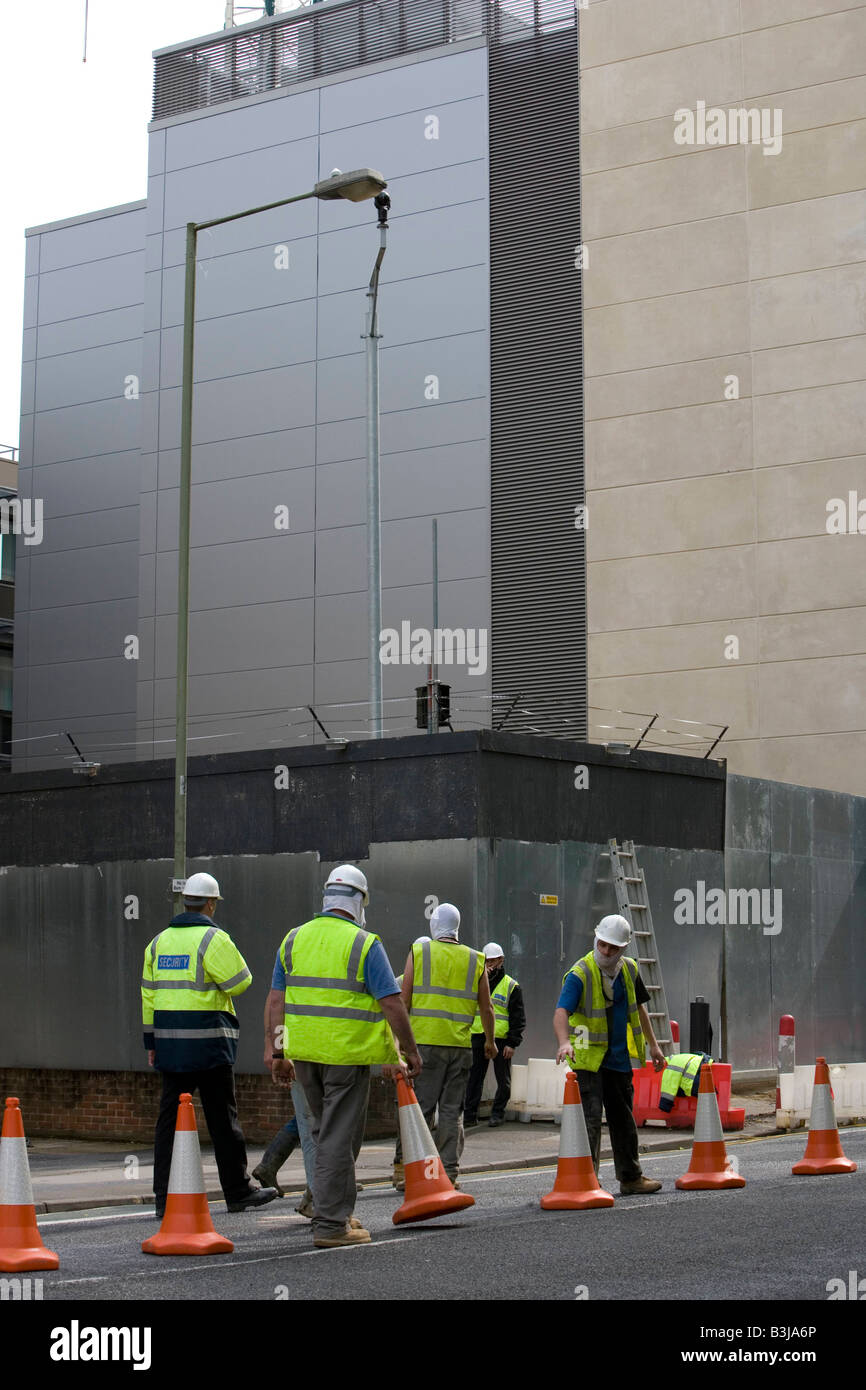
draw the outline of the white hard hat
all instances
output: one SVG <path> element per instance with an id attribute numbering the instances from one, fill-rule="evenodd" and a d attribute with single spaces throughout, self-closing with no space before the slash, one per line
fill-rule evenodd
<path id="1" fill-rule="evenodd" d="M 502 948 L 498 943 L 491 942 L 483 947 L 483 954 L 485 958 L 489 960 L 504 957 L 504 952 Z"/>
<path id="2" fill-rule="evenodd" d="M 595 938 L 617 947 L 622 948 L 629 944 L 631 929 L 627 919 L 620 915 L 614 914 L 604 917 L 599 923 L 595 930 Z"/>
<path id="3" fill-rule="evenodd" d="M 325 888 L 329 889 L 336 885 L 344 885 L 353 892 L 360 892 L 363 896 L 363 903 L 365 907 L 369 902 L 368 884 L 365 875 L 355 865 L 345 864 L 333 869 L 326 882 Z"/>
<path id="4" fill-rule="evenodd" d="M 187 898 L 213 899 L 222 900 L 217 880 L 209 874 L 200 872 L 194 874 L 186 880 L 182 897 Z"/>

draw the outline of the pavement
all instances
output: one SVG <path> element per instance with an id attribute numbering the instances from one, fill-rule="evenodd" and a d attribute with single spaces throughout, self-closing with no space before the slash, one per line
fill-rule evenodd
<path id="1" fill-rule="evenodd" d="M 152 1205 L 152 1148 L 105 1141 L 34 1138 L 29 1142 L 28 1153 L 37 1214 Z M 498 1128 L 490 1128 L 483 1115 L 478 1126 L 467 1131 L 460 1175 L 556 1165 L 558 1157 L 560 1127 L 552 1121 L 508 1122 Z M 726 1139 L 757 1138 L 776 1134 L 774 1088 L 731 1097 L 731 1107 L 746 1109 L 745 1129 L 726 1133 Z M 395 1141 L 385 1139 L 364 1143 L 356 1168 L 358 1180 L 366 1188 L 390 1183 Z M 653 1154 L 692 1147 L 692 1132 L 648 1124 L 639 1130 L 640 1152 Z M 287 1196 L 304 1190 L 304 1172 L 300 1147 L 280 1170 L 280 1183 Z M 206 1191 L 210 1200 L 219 1201 L 222 1197 L 211 1145 L 201 1142 Z M 247 1145 L 250 1172 L 262 1156 L 263 1145 Z M 601 1160 L 612 1157 L 605 1127 L 602 1134 Z"/>

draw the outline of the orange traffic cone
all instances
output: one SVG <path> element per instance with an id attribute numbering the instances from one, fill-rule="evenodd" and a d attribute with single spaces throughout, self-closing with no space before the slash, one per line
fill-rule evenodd
<path id="1" fill-rule="evenodd" d="M 555 1182 L 552 1191 L 541 1198 L 541 1207 L 547 1210 L 578 1210 L 614 1206 L 614 1197 L 600 1186 L 593 1163 L 577 1076 L 570 1068 L 566 1075 L 561 1125 L 560 1151 Z"/>
<path id="2" fill-rule="evenodd" d="M 398 1110 L 403 1157 L 405 1184 L 405 1201 L 392 1217 L 394 1224 L 417 1221 L 455 1212 L 473 1206 L 476 1199 L 467 1193 L 456 1191 L 444 1170 L 437 1150 L 413 1090 L 402 1078 L 398 1076 L 397 1083 Z"/>
<path id="3" fill-rule="evenodd" d="M 857 1164 L 844 1155 L 836 1122 L 834 1102 L 830 1083 L 829 1070 L 825 1057 L 818 1057 L 816 1063 L 807 1144 L 804 1158 L 792 1167 L 792 1173 L 817 1175 L 839 1173 L 851 1173 L 857 1170 Z"/>
<path id="4" fill-rule="evenodd" d="M 197 1130 L 191 1094 L 184 1093 L 180 1096 L 173 1148 L 165 1213 L 159 1232 L 142 1243 L 143 1252 L 158 1255 L 201 1255 L 232 1252 L 233 1242 L 217 1234 L 212 1222 L 206 1196 Z"/>
<path id="5" fill-rule="evenodd" d="M 6 1098 L 0 1141 L 0 1270 L 7 1272 L 58 1269 L 59 1256 L 44 1246 L 37 1224 L 22 1117 L 18 1097 Z"/>
<path id="6" fill-rule="evenodd" d="M 680 1190 L 742 1188 L 746 1179 L 731 1170 L 724 1142 L 717 1097 L 714 1088 L 711 1063 L 706 1062 L 701 1069 L 691 1162 L 687 1171 L 674 1185 Z"/>

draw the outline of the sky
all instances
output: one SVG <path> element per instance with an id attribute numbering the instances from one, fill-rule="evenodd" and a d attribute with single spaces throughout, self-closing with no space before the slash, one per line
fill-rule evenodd
<path id="1" fill-rule="evenodd" d="M 3 189 L 0 222 L 0 302 L 4 332 L 0 346 L 0 446 L 18 446 L 25 235 L 26 228 L 146 197 L 147 129 L 152 104 L 152 50 L 221 30 L 226 16 L 224 0 L 88 0 L 87 61 L 83 63 L 85 0 L 18 0 L 3 7 L 4 52 L 17 58 L 5 64 L 0 120 L 0 185 Z M 295 9 L 301 0 L 282 0 L 277 11 Z M 255 13 L 238 13 L 239 23 L 258 18 Z"/>

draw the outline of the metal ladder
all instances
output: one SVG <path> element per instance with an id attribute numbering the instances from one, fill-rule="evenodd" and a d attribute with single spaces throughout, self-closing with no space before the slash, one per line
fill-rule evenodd
<path id="1" fill-rule="evenodd" d="M 648 1011 L 659 1046 L 664 1054 L 669 1056 L 672 1040 L 670 1019 L 658 956 L 656 941 L 644 873 L 638 864 L 633 841 L 625 840 L 620 847 L 615 838 L 608 841 L 612 875 L 620 914 L 630 922 L 635 939 L 636 958 L 642 979 L 650 996 Z"/>

